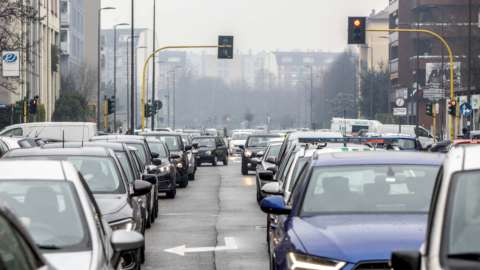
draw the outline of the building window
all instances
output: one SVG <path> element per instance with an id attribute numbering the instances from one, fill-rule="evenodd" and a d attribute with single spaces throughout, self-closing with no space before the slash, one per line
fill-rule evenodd
<path id="1" fill-rule="evenodd" d="M 68 39 L 68 31 L 66 30 L 61 30 L 60 35 L 60 41 L 62 42 L 66 42 Z"/>

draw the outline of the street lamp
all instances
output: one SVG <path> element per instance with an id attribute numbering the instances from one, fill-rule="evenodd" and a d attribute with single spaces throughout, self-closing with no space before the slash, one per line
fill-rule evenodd
<path id="1" fill-rule="evenodd" d="M 154 54 L 153 58 L 152 77 L 152 92 L 151 96 L 152 104 L 155 103 L 156 81 L 156 63 L 155 58 L 156 42 L 156 0 L 153 0 L 153 42 L 152 53 Z M 154 130 L 155 126 L 155 118 L 153 115 L 151 118 L 151 129 Z M 152 114 L 155 115 L 157 114 Z"/>
<path id="2" fill-rule="evenodd" d="M 102 11 L 107 10 L 114 10 L 117 8 L 113 7 L 105 7 L 98 9 L 98 16 L 97 43 L 97 95 L 97 129 L 100 129 L 101 109 L 101 99 L 100 101 L 101 92 L 100 87 L 101 89 L 101 52 L 101 15 Z"/>
<path id="3" fill-rule="evenodd" d="M 130 64 L 129 49 L 129 43 L 132 38 L 132 36 L 128 36 L 126 40 L 126 51 L 127 61 L 126 69 L 127 67 L 126 77 L 127 81 L 126 94 L 126 117 L 127 129 L 130 127 L 129 122 L 130 119 L 129 116 L 132 113 L 130 108 L 130 100 L 131 96 L 130 87 L 130 78 L 129 74 L 130 70 L 130 65 L 133 65 L 133 63 Z M 138 35 L 134 35 L 132 39 L 135 39 L 139 37 Z"/>
<path id="4" fill-rule="evenodd" d="M 136 119 L 136 113 L 138 110 L 139 109 L 135 110 L 135 105 L 136 107 L 137 102 L 136 98 L 138 93 L 138 84 L 134 81 L 133 80 L 131 81 L 132 85 L 131 86 L 134 90 L 131 101 L 134 104 L 132 112 L 132 116 L 133 114 L 135 119 Z M 145 46 L 139 46 L 135 48 L 135 52 L 131 54 L 135 56 L 132 68 L 135 71 L 133 72 L 137 72 L 138 50 L 141 49 L 146 49 L 149 47 Z M 140 109 L 143 110 L 143 108 Z"/>
<path id="5" fill-rule="evenodd" d="M 114 112 L 113 119 L 113 127 L 114 133 L 117 129 L 116 124 L 117 108 L 116 103 L 117 105 L 117 97 L 116 78 L 117 72 L 116 74 L 117 66 L 117 28 L 120 26 L 126 26 L 130 24 L 124 23 L 120 23 L 113 26 L 114 30 L 114 58 L 113 77 L 113 85 L 114 91 L 113 96 L 115 103 L 115 107 L 113 111 Z"/>

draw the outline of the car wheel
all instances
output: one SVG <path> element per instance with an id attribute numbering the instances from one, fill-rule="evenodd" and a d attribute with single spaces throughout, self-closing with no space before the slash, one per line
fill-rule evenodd
<path id="1" fill-rule="evenodd" d="M 189 180 L 193 180 L 191 181 L 195 180 L 195 173 L 192 173 L 188 175 Z"/>
<path id="2" fill-rule="evenodd" d="M 215 155 L 212 162 L 212 166 L 217 166 L 218 161 L 218 157 L 216 156 Z"/>
<path id="3" fill-rule="evenodd" d="M 260 190 L 257 186 L 257 194 L 256 198 L 257 196 L 257 201 L 260 206 L 260 204 L 263 198 L 261 194 Z"/>
<path id="4" fill-rule="evenodd" d="M 159 212 L 159 207 L 158 192 L 158 187 L 155 192 L 155 199 L 154 203 L 155 207 L 155 219 L 158 218 Z"/>
<path id="5" fill-rule="evenodd" d="M 144 264 L 145 262 L 145 248 L 144 246 L 141 250 L 140 259 L 141 264 Z"/>
<path id="6" fill-rule="evenodd" d="M 145 222 L 146 227 L 147 229 L 151 227 L 151 216 L 148 210 L 149 209 L 146 209 Z"/>
<path id="7" fill-rule="evenodd" d="M 228 166 L 228 156 L 226 155 L 223 161 L 223 165 L 226 166 Z"/>
<path id="8" fill-rule="evenodd" d="M 179 187 L 181 188 L 185 188 L 187 187 L 189 182 L 188 177 L 189 176 L 183 176 L 182 178 L 182 182 L 179 183 Z"/>
<path id="9" fill-rule="evenodd" d="M 275 260 L 272 254 L 269 255 L 270 260 L 268 261 L 270 261 L 270 265 L 269 269 L 272 270 L 276 270 Z"/>
<path id="10" fill-rule="evenodd" d="M 174 199 L 176 196 L 176 189 L 166 192 L 166 197 L 170 199 Z"/>
<path id="11" fill-rule="evenodd" d="M 241 171 L 242 175 L 248 175 L 248 170 L 247 166 L 243 161 L 242 164 Z"/>

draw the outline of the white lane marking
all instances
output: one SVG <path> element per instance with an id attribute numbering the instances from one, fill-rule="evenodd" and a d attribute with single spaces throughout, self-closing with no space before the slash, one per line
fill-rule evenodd
<path id="1" fill-rule="evenodd" d="M 175 254 L 181 256 L 185 256 L 185 253 L 197 253 L 206 252 L 219 251 L 234 250 L 238 249 L 238 247 L 236 243 L 235 238 L 231 237 L 226 237 L 224 238 L 225 242 L 225 246 L 207 247 L 187 248 L 186 245 L 183 245 L 168 249 L 163 250 L 169 253 Z"/>

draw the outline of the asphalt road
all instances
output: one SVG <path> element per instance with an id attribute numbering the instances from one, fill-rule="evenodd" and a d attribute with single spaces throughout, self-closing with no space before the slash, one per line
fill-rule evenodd
<path id="1" fill-rule="evenodd" d="M 191 181 L 187 189 L 179 189 L 175 200 L 160 199 L 160 216 L 146 235 L 146 262 L 142 269 L 189 269 L 196 270 L 223 269 L 227 270 L 244 269 L 252 270 L 261 269 L 268 269 L 268 260 L 265 237 L 265 215 L 260 211 L 255 198 L 255 176 L 241 176 L 239 160 L 231 159 L 229 166 L 222 166 L 214 167 L 206 166 L 198 168 L 196 181 Z"/>

